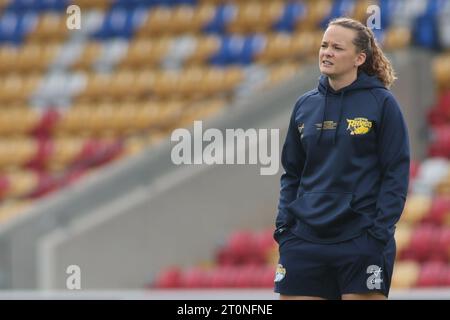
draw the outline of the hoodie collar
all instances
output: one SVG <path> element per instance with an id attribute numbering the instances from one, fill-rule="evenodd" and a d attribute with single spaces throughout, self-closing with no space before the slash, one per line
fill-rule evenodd
<path id="1" fill-rule="evenodd" d="M 327 76 L 321 74 L 319 81 L 318 89 L 322 94 L 326 94 L 327 88 L 330 93 L 339 94 L 343 91 L 347 92 L 355 90 L 367 89 L 378 88 L 386 88 L 376 76 L 370 76 L 366 73 L 364 71 L 360 71 L 358 74 L 356 79 L 351 84 L 336 91 L 329 85 L 329 80 Z"/>

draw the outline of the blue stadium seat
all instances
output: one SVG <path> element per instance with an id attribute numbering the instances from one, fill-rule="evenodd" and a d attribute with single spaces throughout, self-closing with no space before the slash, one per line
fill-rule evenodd
<path id="1" fill-rule="evenodd" d="M 320 24 L 321 28 L 324 29 L 327 27 L 329 21 L 335 18 L 343 16 L 348 16 L 349 13 L 355 5 L 355 1 L 353 0 L 335 0 L 333 3 L 329 16 L 324 19 Z"/>
<path id="2" fill-rule="evenodd" d="M 245 65 L 250 64 L 254 61 L 254 57 L 261 49 L 262 51 L 265 41 L 264 35 L 253 35 L 245 37 L 234 35 L 231 36 L 224 36 L 222 39 L 221 46 L 217 53 L 212 56 L 209 60 L 210 63 L 214 65 L 220 65 L 222 66 L 230 64 L 240 64 Z"/>
<path id="3" fill-rule="evenodd" d="M 37 2 L 39 3 L 37 5 L 40 11 L 65 11 L 72 1 L 68 0 L 38 0 Z"/>
<path id="4" fill-rule="evenodd" d="M 31 30 L 36 25 L 37 21 L 37 15 L 33 12 L 19 13 L 8 11 L 1 16 L 0 21 L 0 42 L 8 42 L 13 44 L 18 45 L 22 43 L 24 38 Z"/>
<path id="5" fill-rule="evenodd" d="M 237 9 L 235 5 L 231 4 L 224 5 L 220 5 L 218 6 L 214 17 L 203 29 L 204 32 L 209 33 L 215 33 L 224 34 L 226 31 L 226 27 L 229 21 L 235 16 Z"/>
<path id="6" fill-rule="evenodd" d="M 438 28 L 438 19 L 437 17 L 440 11 L 444 7 L 446 0 L 429 0 L 427 4 L 426 12 L 422 15 L 416 18 L 413 29 L 413 33 L 414 43 L 423 47 L 431 49 L 439 49 L 440 45 L 439 43 Z"/>
<path id="7" fill-rule="evenodd" d="M 380 12 L 381 12 L 380 16 L 381 20 L 381 27 L 384 29 L 389 27 L 391 20 L 392 14 L 395 9 L 395 7 L 398 2 L 397 0 L 379 0 Z"/>
<path id="8" fill-rule="evenodd" d="M 298 20 L 302 18 L 305 14 L 306 8 L 304 3 L 294 2 L 288 2 L 285 6 L 284 12 L 278 21 L 274 24 L 273 28 L 278 31 L 282 31 L 291 32 L 293 31 Z"/>
<path id="9" fill-rule="evenodd" d="M 265 37 L 262 35 L 252 35 L 245 38 L 242 54 L 238 60 L 238 63 L 246 65 L 252 63 L 256 54 L 260 52 L 264 47 L 265 41 Z"/>
<path id="10" fill-rule="evenodd" d="M 423 47 L 431 49 L 438 49 L 439 47 L 437 21 L 436 17 L 427 15 L 425 15 L 417 18 L 414 24 L 413 33 L 414 43 Z"/>
<path id="11" fill-rule="evenodd" d="M 210 63 L 214 65 L 218 65 L 222 66 L 233 63 L 234 61 L 238 60 L 238 57 L 242 54 L 244 46 L 244 38 L 240 36 L 224 36 L 221 40 L 221 44 L 220 48 L 217 53 L 212 56 L 209 60 Z"/>
<path id="12" fill-rule="evenodd" d="M 21 12 L 29 10 L 36 11 L 38 10 L 38 1 L 36 0 L 14 0 L 8 5 L 7 10 L 8 10 L 16 12 Z"/>
<path id="13" fill-rule="evenodd" d="M 117 37 L 129 39 L 133 36 L 134 32 L 140 25 L 143 22 L 146 12 L 139 8 L 128 10 L 122 7 L 118 7 L 111 10 L 105 17 L 102 25 L 92 36 L 97 39 L 105 39 L 115 37 Z"/>
<path id="14" fill-rule="evenodd" d="M 434 17 L 438 15 L 438 14 L 443 8 L 448 1 L 449 0 L 428 0 L 428 3 L 427 8 L 425 14 L 427 16 L 432 16 Z"/>
<path id="15" fill-rule="evenodd" d="M 70 4 L 70 0 L 13 0 L 7 7 L 8 10 L 16 12 L 33 11 L 39 12 L 44 11 L 64 11 Z"/>

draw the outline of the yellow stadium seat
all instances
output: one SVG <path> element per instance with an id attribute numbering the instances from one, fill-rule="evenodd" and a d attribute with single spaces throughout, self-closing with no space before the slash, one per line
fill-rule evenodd
<path id="1" fill-rule="evenodd" d="M 213 4 L 216 5 L 224 3 L 224 0 L 199 0 L 199 5 L 209 4 Z"/>
<path id="2" fill-rule="evenodd" d="M 188 127 L 192 126 L 192 125 L 195 120 L 199 120 L 206 119 L 214 115 L 218 112 L 223 109 L 226 104 L 226 99 L 215 98 L 217 99 L 212 99 L 204 100 L 192 103 L 189 107 L 183 109 L 183 114 L 179 124 L 180 127 Z"/>
<path id="3" fill-rule="evenodd" d="M 438 195 L 443 195 L 450 194 L 450 172 L 448 172 L 443 178 L 443 179 L 438 182 L 435 186 L 434 189 L 434 193 Z"/>
<path id="4" fill-rule="evenodd" d="M 159 64 L 166 55 L 169 50 L 172 40 L 171 38 L 165 37 L 155 39 L 139 38 L 135 40 L 131 43 L 126 55 L 123 60 L 118 65 L 123 68 L 140 68 L 144 67 L 146 68 L 153 67 Z"/>
<path id="5" fill-rule="evenodd" d="M 368 17 L 367 10 L 367 8 L 371 5 L 378 5 L 377 1 L 371 0 L 360 0 L 355 2 L 355 6 L 353 14 L 351 15 L 353 19 L 357 20 L 365 24 Z"/>
<path id="6" fill-rule="evenodd" d="M 153 92 L 156 96 L 163 99 L 168 97 L 173 96 L 178 94 L 178 86 L 180 82 L 180 73 L 175 71 L 167 70 L 169 71 L 160 71 L 156 73 L 156 80 L 154 85 Z"/>
<path id="7" fill-rule="evenodd" d="M 442 54 L 433 59 L 432 65 L 433 73 L 437 87 L 437 91 L 442 91 L 450 88 L 450 54 Z"/>
<path id="8" fill-rule="evenodd" d="M 141 29 L 136 32 L 138 37 L 160 36 L 170 34 L 170 26 L 172 23 L 172 18 L 174 10 L 167 7 L 159 6 L 152 9 L 148 15 L 147 18 L 142 25 Z"/>
<path id="9" fill-rule="evenodd" d="M 227 31 L 234 33 L 247 33 L 268 32 L 271 28 L 274 22 L 279 19 L 283 12 L 284 8 L 284 3 L 281 1 L 271 1 L 266 3 L 258 1 L 251 1 L 247 2 L 243 2 L 238 5 L 235 19 L 231 21 L 227 27 Z"/>
<path id="10" fill-rule="evenodd" d="M 419 223 L 428 213 L 431 208 L 432 203 L 432 199 L 428 196 L 416 194 L 413 194 L 407 198 L 402 216 L 400 221 L 406 223 L 412 224 L 413 225 Z"/>
<path id="11" fill-rule="evenodd" d="M 134 121 L 134 126 L 136 129 L 141 131 L 150 129 L 154 127 L 158 124 L 159 118 L 159 114 L 161 110 L 161 104 L 154 101 L 148 101 L 138 106 L 135 115 Z"/>
<path id="12" fill-rule="evenodd" d="M 268 3 L 263 6 L 262 14 L 262 18 L 263 24 L 264 24 L 270 27 L 277 21 L 279 20 L 283 13 L 285 5 L 285 1 L 268 1 Z M 267 30 L 269 29 L 265 29 L 263 30 Z"/>
<path id="13" fill-rule="evenodd" d="M 110 89 L 112 78 L 111 74 L 93 73 L 88 76 L 88 80 L 86 86 L 79 96 L 81 98 L 86 98 L 94 100 L 103 97 L 107 95 L 111 92 Z"/>
<path id="14" fill-rule="evenodd" d="M 0 168 L 6 169 L 11 168 L 19 168 L 32 159 L 32 157 L 36 154 L 37 150 L 37 143 L 34 139 L 30 139 L 21 137 L 11 137 L 7 138 L 0 139 Z"/>
<path id="15" fill-rule="evenodd" d="M 316 32 L 307 31 L 303 32 L 298 32 L 293 34 L 291 50 L 292 54 L 296 57 L 305 58 L 318 55 L 319 50 L 322 39 L 322 32 Z"/>
<path id="16" fill-rule="evenodd" d="M 211 68 L 207 70 L 201 86 L 198 90 L 202 95 L 209 96 L 215 95 L 222 91 L 223 91 L 223 87 L 224 79 L 225 75 L 223 71 L 217 68 Z"/>
<path id="17" fill-rule="evenodd" d="M 181 118 L 183 107 L 187 104 L 183 101 L 177 100 L 169 100 L 163 102 L 160 106 L 160 111 L 158 115 L 159 120 L 156 126 L 158 129 L 167 130 L 172 130 L 178 127 L 178 123 Z"/>
<path id="18" fill-rule="evenodd" d="M 58 171 L 62 170 L 67 167 L 70 163 L 74 161 L 76 157 L 80 155 L 85 142 L 84 138 L 71 138 L 59 137 L 54 140 L 54 150 L 51 156 L 47 165 L 47 168 L 53 171 Z"/>
<path id="19" fill-rule="evenodd" d="M 66 36 L 68 32 L 68 28 L 66 26 L 66 15 L 50 12 L 52 13 L 44 13 L 39 16 L 39 20 L 34 30 L 28 34 L 27 38 L 29 42 L 30 41 L 42 43 L 42 42 L 59 40 L 60 41 Z"/>
<path id="20" fill-rule="evenodd" d="M 89 135 L 93 135 L 97 136 L 100 132 L 109 131 L 113 117 L 113 108 L 108 104 L 102 104 L 91 110 L 90 115 L 91 119 L 90 119 L 88 127 L 82 128 L 84 132 L 88 131 Z"/>
<path id="21" fill-rule="evenodd" d="M 31 131 L 39 123 L 40 117 L 38 113 L 30 108 L 8 108 L 6 109 L 0 109 L 0 135 L 24 135 Z"/>
<path id="22" fill-rule="evenodd" d="M 296 29 L 300 31 L 304 31 L 308 30 L 312 31 L 316 30 L 319 26 L 319 22 L 323 20 L 330 12 L 332 5 L 332 0 L 308 0 L 306 4 L 307 12 L 306 10 L 305 18 L 300 20 L 296 25 Z"/>
<path id="23" fill-rule="evenodd" d="M 411 242 L 412 234 L 412 229 L 410 225 L 403 223 L 399 223 L 397 226 L 395 234 L 396 245 L 397 249 L 397 258 L 401 254 L 404 249 L 408 248 Z"/>
<path id="24" fill-rule="evenodd" d="M 203 68 L 193 67 L 195 68 L 186 68 L 184 72 L 182 73 L 180 81 L 178 87 L 178 92 L 181 96 L 186 97 L 192 97 L 197 96 L 197 88 L 200 86 L 205 75 L 205 69 Z"/>
<path id="25" fill-rule="evenodd" d="M 0 12 L 12 1 L 10 0 L 0 0 Z"/>
<path id="26" fill-rule="evenodd" d="M 0 46 L 0 72 L 3 73 L 10 72 L 14 71 L 16 65 L 17 57 L 19 53 L 19 49 L 16 47 L 7 45 L 4 45 Z"/>
<path id="27" fill-rule="evenodd" d="M 283 81 L 285 81 L 295 76 L 299 71 L 299 64 L 297 63 L 291 62 L 293 63 L 285 63 L 280 65 L 276 65 L 269 68 L 269 76 L 268 78 L 263 86 L 263 88 L 269 88 Z"/>
<path id="28" fill-rule="evenodd" d="M 292 38 L 289 34 L 283 33 L 276 33 L 274 34 L 270 34 L 267 38 L 266 46 L 264 48 L 255 58 L 257 62 L 262 63 L 269 63 L 277 61 L 286 60 L 290 59 L 292 56 L 292 52 L 290 51 L 292 43 Z"/>
<path id="29" fill-rule="evenodd" d="M 203 64 L 207 63 L 208 58 L 212 56 L 216 52 L 219 50 L 220 44 L 220 39 L 216 36 L 207 36 L 198 38 L 196 49 L 193 54 L 186 59 L 185 64 L 188 65 L 199 64 Z"/>
<path id="30" fill-rule="evenodd" d="M 257 28 L 264 31 L 267 30 L 267 27 L 262 19 L 262 4 L 259 2 L 252 1 L 250 2 L 243 2 L 238 4 L 237 9 L 236 15 L 232 21 L 230 21 L 227 27 L 227 31 L 230 33 L 248 33 Z"/>
<path id="31" fill-rule="evenodd" d="M 191 31 L 199 33 L 206 24 L 213 19 L 215 12 L 216 7 L 211 3 L 210 2 L 206 2 L 198 5 L 194 8 L 194 11 L 191 23 L 190 29 Z"/>
<path id="32" fill-rule="evenodd" d="M 90 69 L 94 62 L 98 59 L 101 54 L 102 50 L 102 45 L 98 42 L 91 42 L 87 43 L 82 53 L 78 59 L 71 67 L 75 70 L 79 70 L 79 69 L 83 70 Z"/>
<path id="33" fill-rule="evenodd" d="M 26 103 L 31 95 L 36 89 L 41 79 L 41 76 L 36 74 L 30 74 L 26 76 L 21 76 L 14 74 L 3 79 L 2 84 L 0 88 L 0 102 L 9 103 L 15 103 L 19 104 Z"/>
<path id="34" fill-rule="evenodd" d="M 175 7 L 172 13 L 172 18 L 171 16 L 172 23 L 168 25 L 168 32 L 172 34 L 177 34 L 191 32 L 196 31 L 192 28 L 196 25 L 193 25 L 192 23 L 194 15 L 194 7 L 186 5 L 181 5 L 176 7 Z"/>
<path id="35" fill-rule="evenodd" d="M 124 149 L 125 149 L 124 154 L 128 156 L 140 153 L 143 150 L 150 144 L 150 138 L 149 140 L 147 136 L 132 136 L 125 140 L 125 144 Z"/>
<path id="36" fill-rule="evenodd" d="M 133 94 L 134 95 L 138 97 L 143 97 L 149 94 L 150 94 L 154 87 L 156 80 L 156 72 L 153 70 L 149 69 L 145 69 L 137 73 L 136 78 L 135 84 L 134 88 L 130 88 Z"/>
<path id="37" fill-rule="evenodd" d="M 71 108 L 63 114 L 61 119 L 56 124 L 54 128 L 54 135 L 57 136 L 77 135 L 78 136 L 84 134 L 82 133 L 89 134 L 93 131 L 95 118 L 95 112 L 98 108 L 98 105 L 88 104 L 83 105 L 79 105 L 76 107 Z"/>
<path id="38" fill-rule="evenodd" d="M 109 89 L 109 96 L 113 99 L 119 99 L 125 96 L 130 95 L 133 92 L 128 89 L 133 88 L 135 85 L 136 76 L 135 72 L 128 70 L 123 70 L 113 74 L 112 77 Z"/>
<path id="39" fill-rule="evenodd" d="M 398 261 L 394 266 L 392 281 L 392 287 L 395 289 L 407 289 L 415 287 L 419 277 L 420 271 L 420 266 L 417 262 L 411 261 Z"/>
<path id="40" fill-rule="evenodd" d="M 226 69 L 225 70 L 223 89 L 226 91 L 230 91 L 234 90 L 239 83 L 244 79 L 244 74 L 243 70 L 239 67 L 231 67 Z"/>
<path id="41" fill-rule="evenodd" d="M 72 3 L 79 6 L 79 7 L 83 9 L 94 8 L 105 9 L 109 7 L 111 3 L 111 1 L 109 0 L 73 0 Z"/>
<path id="42" fill-rule="evenodd" d="M 24 212 L 31 206 L 31 201 L 27 200 L 6 200 L 8 201 L 3 201 L 0 205 L 0 223 L 4 223 Z"/>
<path id="43" fill-rule="evenodd" d="M 19 170 L 15 170 L 6 174 L 10 182 L 10 186 L 6 192 L 5 197 L 10 198 L 15 198 L 27 195 L 29 193 L 34 190 L 37 186 L 38 182 L 38 174 L 32 171 Z"/>
<path id="44" fill-rule="evenodd" d="M 16 71 L 20 72 L 39 71 L 43 71 L 51 62 L 57 54 L 60 49 L 61 48 L 59 44 L 54 43 L 43 45 L 36 43 L 28 44 L 22 47 L 18 54 L 16 63 L 14 67 Z"/>
<path id="45" fill-rule="evenodd" d="M 396 50 L 404 48 L 410 45 L 411 39 L 411 32 L 409 28 L 403 27 L 398 27 L 394 28 L 390 28 L 387 32 L 385 38 L 383 42 L 383 48 L 386 50 Z"/>
<path id="46" fill-rule="evenodd" d="M 137 128 L 135 127 L 134 120 L 136 116 L 137 112 L 137 106 L 133 103 L 127 103 L 117 108 L 114 108 L 113 114 L 113 118 L 111 127 L 111 131 L 112 131 L 123 136 L 128 136 L 137 132 Z"/>

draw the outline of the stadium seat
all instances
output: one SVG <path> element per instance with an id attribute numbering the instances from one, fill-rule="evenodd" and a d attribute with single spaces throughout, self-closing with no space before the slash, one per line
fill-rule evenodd
<path id="1" fill-rule="evenodd" d="M 37 15 L 34 11 L 22 12 L 7 11 L 2 14 L 2 19 L 0 19 L 0 43 L 9 43 L 14 45 L 18 45 L 22 44 L 24 40 L 30 32 L 34 29 L 37 22 Z"/>
<path id="2" fill-rule="evenodd" d="M 305 3 L 301 2 L 292 2 L 288 1 L 290 2 L 285 2 L 283 11 L 276 21 L 272 24 L 274 31 L 283 32 L 293 32 L 296 26 L 300 21 L 306 17 L 306 7 Z"/>
<path id="3" fill-rule="evenodd" d="M 0 205 L 0 223 L 4 223 L 8 221 L 10 221 L 31 206 L 31 205 L 30 201 L 26 200 L 10 200 L 6 202 L 5 202 Z"/>
<path id="4" fill-rule="evenodd" d="M 432 199 L 425 195 L 416 194 L 412 194 L 407 198 L 401 219 L 402 222 L 412 224 L 412 225 L 417 224 L 423 220 L 426 215 L 430 212 L 432 205 Z"/>
<path id="5" fill-rule="evenodd" d="M 317 1 L 308 1 L 306 8 L 306 13 L 304 19 L 300 19 L 295 27 L 295 30 L 303 32 L 303 31 L 307 31 L 318 30 L 321 21 L 324 21 L 325 17 L 329 15 L 331 9 L 331 5 L 332 1 L 328 0 L 319 0 Z"/>
<path id="6" fill-rule="evenodd" d="M 163 57 L 166 56 L 169 51 L 172 41 L 172 39 L 165 37 L 161 38 L 153 39 L 141 39 L 139 38 L 131 43 L 125 56 L 119 63 L 119 66 L 125 68 L 141 68 L 144 64 L 147 68 L 156 66 L 161 62 Z"/>
<path id="7" fill-rule="evenodd" d="M 54 12 L 50 12 L 41 14 L 35 28 L 27 36 L 27 40 L 38 43 L 50 41 L 61 41 L 67 36 L 68 30 L 66 26 L 66 16 L 62 14 Z"/>
<path id="8" fill-rule="evenodd" d="M 109 0 L 72 0 L 73 3 L 81 8 L 92 9 L 100 9 L 104 10 L 108 8 L 111 4 L 111 1 Z"/>
<path id="9" fill-rule="evenodd" d="M 13 74 L 3 79 L 3 84 L 0 90 L 0 102 L 8 103 L 25 104 L 31 95 L 36 89 L 41 79 L 39 75 L 35 74 L 30 74 L 25 77 Z"/>
<path id="10" fill-rule="evenodd" d="M 442 92 L 443 90 L 450 89 L 450 84 L 449 86 L 450 78 L 450 55 L 446 54 L 438 56 L 434 58 L 432 63 L 433 73 L 437 87 L 438 92 Z"/>
<path id="11" fill-rule="evenodd" d="M 37 144 L 35 140 L 21 137 L 16 137 L 12 136 L 12 137 L 5 138 L 5 137 L 0 140 L 0 168 L 6 169 L 11 168 L 11 169 L 23 167 L 36 153 L 37 149 Z"/>
<path id="12" fill-rule="evenodd" d="M 399 223 L 396 230 L 395 235 L 397 253 L 396 254 L 397 260 L 402 257 L 403 252 L 410 247 L 413 230 L 413 226 L 412 228 L 409 224 L 403 223 Z"/>
<path id="13" fill-rule="evenodd" d="M 411 33 L 409 29 L 405 27 L 396 27 L 398 28 L 393 28 L 389 29 L 384 38 L 383 44 L 383 48 L 388 51 L 391 51 L 405 48 L 406 47 L 410 44 L 411 40 Z"/>
<path id="14" fill-rule="evenodd" d="M 88 42 L 85 47 L 81 54 L 75 62 L 73 63 L 72 68 L 75 70 L 83 70 L 90 69 L 91 67 L 94 63 L 100 56 L 102 51 L 102 47 L 100 43 L 98 42 Z"/>
<path id="15" fill-rule="evenodd" d="M 7 173 L 7 177 L 9 181 L 9 188 L 4 196 L 8 198 L 19 198 L 23 197 L 27 195 L 36 188 L 38 182 L 38 178 L 37 174 L 33 171 L 16 170 L 11 172 Z"/>
<path id="16" fill-rule="evenodd" d="M 445 285 L 447 273 L 447 265 L 441 262 L 426 262 L 421 268 L 417 284 L 418 287 L 441 287 Z"/>
<path id="17" fill-rule="evenodd" d="M 394 270 L 392 280 L 392 287 L 396 289 L 410 289 L 416 286 L 419 278 L 419 275 L 421 271 L 420 266 L 417 262 L 411 261 L 398 261 L 394 266 Z"/>
<path id="18" fill-rule="evenodd" d="M 186 66 L 198 64 L 207 64 L 211 57 L 218 53 L 221 45 L 221 41 L 219 37 L 215 36 L 206 36 L 204 37 L 200 37 L 197 42 L 196 48 L 192 55 L 187 58 L 185 62 Z"/>

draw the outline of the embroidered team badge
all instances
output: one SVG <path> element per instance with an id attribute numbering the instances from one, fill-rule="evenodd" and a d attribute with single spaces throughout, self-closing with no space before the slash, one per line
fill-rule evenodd
<path id="1" fill-rule="evenodd" d="M 280 264 L 278 264 L 276 270 L 276 272 L 274 282 L 278 282 L 282 280 L 285 277 L 286 273 L 286 269 Z"/>
<path id="2" fill-rule="evenodd" d="M 372 127 L 372 122 L 370 121 L 366 118 L 359 117 L 357 118 L 351 119 L 347 119 L 348 126 L 346 130 L 350 130 L 350 134 L 353 135 L 362 135 L 368 133 Z"/>
<path id="3" fill-rule="evenodd" d="M 337 123 L 333 121 L 327 120 L 329 121 L 325 121 L 322 123 L 316 123 L 315 125 L 317 130 L 331 130 L 336 129 L 337 125 Z"/>

